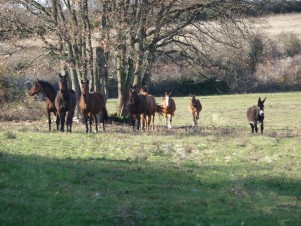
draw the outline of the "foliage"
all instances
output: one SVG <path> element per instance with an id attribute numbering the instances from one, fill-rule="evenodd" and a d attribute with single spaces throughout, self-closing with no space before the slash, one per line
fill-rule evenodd
<path id="1" fill-rule="evenodd" d="M 0 103 L 9 102 L 10 102 L 22 99 L 25 95 L 26 87 L 25 81 L 23 77 L 10 71 L 4 67 L 0 67 Z"/>

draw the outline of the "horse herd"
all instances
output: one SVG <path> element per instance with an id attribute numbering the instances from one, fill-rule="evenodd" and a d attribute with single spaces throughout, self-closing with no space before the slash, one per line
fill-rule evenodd
<path id="1" fill-rule="evenodd" d="M 81 81 L 81 95 L 78 101 L 76 99 L 75 91 L 71 89 L 68 89 L 68 73 L 64 76 L 59 73 L 59 80 L 58 84 L 59 88 L 58 93 L 49 82 L 37 79 L 33 85 L 28 91 L 28 94 L 32 96 L 39 93 L 43 93 L 46 97 L 46 107 L 48 118 L 49 131 L 51 131 L 51 112 L 56 116 L 56 123 L 58 131 L 64 132 L 64 126 L 66 123 L 67 132 L 72 132 L 72 125 L 75 109 L 77 105 L 83 116 L 86 127 L 86 132 L 92 132 L 92 121 L 94 118 L 96 133 L 98 130 L 98 125 L 97 114 L 102 114 L 103 118 L 103 129 L 105 132 L 105 122 L 108 118 L 108 115 L 106 107 L 106 98 L 101 92 L 89 92 L 89 80 Z M 172 98 L 170 92 L 165 92 L 165 95 L 162 100 L 160 105 L 157 104 L 154 96 L 150 95 L 147 90 L 147 86 L 143 86 L 140 90 L 135 87 L 130 87 L 129 94 L 129 100 L 127 104 L 127 110 L 131 118 L 133 129 L 150 130 L 150 129 L 154 130 L 154 122 L 155 114 L 157 113 L 163 116 L 166 120 L 166 125 L 170 130 L 172 127 L 172 118 L 174 115 L 176 108 L 175 102 Z M 250 107 L 247 111 L 247 118 L 251 127 L 251 133 L 258 132 L 257 124 L 261 124 L 261 133 L 263 133 L 264 107 L 265 98 L 263 101 L 259 97 L 257 106 Z M 199 115 L 202 109 L 201 103 L 193 94 L 190 99 L 189 109 L 192 115 L 194 128 L 198 129 L 198 123 Z"/>

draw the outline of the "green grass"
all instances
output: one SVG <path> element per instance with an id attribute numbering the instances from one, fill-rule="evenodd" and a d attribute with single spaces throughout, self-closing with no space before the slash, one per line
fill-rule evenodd
<path id="1" fill-rule="evenodd" d="M 264 95 L 236 95 L 199 97 L 203 105 L 200 121 L 200 131 L 196 131 L 191 128 L 191 117 L 188 111 L 189 97 L 176 98 L 177 110 L 173 121 L 174 129 L 168 130 L 162 127 L 164 120 L 156 116 L 157 131 L 153 132 L 135 132 L 127 125 L 108 125 L 106 133 L 86 134 L 83 124 L 75 124 L 73 134 L 54 132 L 49 133 L 46 121 L 31 123 L 0 123 L 0 225 L 301 225 L 301 203 L 301 143 L 300 138 L 301 116 L 301 93 L 296 93 L 266 94 L 267 98 L 265 107 L 266 121 L 264 135 L 251 134 L 245 115 L 247 107 L 256 104 L 258 97 Z M 108 100 L 108 109 L 111 114 L 115 111 L 116 100 Z"/>

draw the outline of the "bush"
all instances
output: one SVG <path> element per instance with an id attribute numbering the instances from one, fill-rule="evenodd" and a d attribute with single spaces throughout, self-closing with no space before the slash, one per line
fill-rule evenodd
<path id="1" fill-rule="evenodd" d="M 25 79 L 17 74 L 13 73 L 2 67 L 1 69 L 0 67 L 0 103 L 9 102 L 22 99 L 25 95 L 26 92 Z"/>

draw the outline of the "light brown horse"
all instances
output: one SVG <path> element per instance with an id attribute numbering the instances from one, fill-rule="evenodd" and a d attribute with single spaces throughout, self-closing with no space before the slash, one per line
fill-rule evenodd
<path id="1" fill-rule="evenodd" d="M 248 107 L 247 114 L 247 118 L 251 127 L 251 130 L 253 134 L 254 132 L 254 128 L 256 133 L 258 132 L 258 129 L 257 124 L 261 124 L 261 133 L 263 133 L 264 127 L 264 103 L 266 99 L 266 96 L 263 101 L 262 101 L 260 97 L 259 97 L 257 106 L 253 106 L 249 108 Z"/>
<path id="2" fill-rule="evenodd" d="M 82 79 L 81 84 L 81 91 L 82 93 L 80 97 L 79 104 L 80 111 L 81 111 L 84 117 L 85 122 L 86 126 L 86 132 L 88 132 L 89 131 L 88 124 L 88 115 L 89 117 L 90 133 L 91 131 L 92 133 L 92 117 L 94 118 L 95 122 L 96 133 L 97 132 L 98 132 L 97 116 L 95 116 L 99 113 L 101 113 L 103 117 L 103 131 L 105 131 L 105 121 L 108 117 L 106 106 L 106 98 L 102 93 L 98 92 L 94 92 L 90 93 L 89 90 L 89 82 L 88 80 L 84 81 Z"/>
<path id="3" fill-rule="evenodd" d="M 150 127 L 150 123 L 152 122 L 152 129 L 153 131 L 155 127 L 154 125 L 155 113 L 157 112 L 161 115 L 163 115 L 163 107 L 157 104 L 154 96 L 148 94 L 147 90 L 147 86 L 143 86 L 140 90 L 140 95 L 144 96 L 144 97 L 146 101 L 146 117 L 145 126 L 148 131 Z"/>
<path id="4" fill-rule="evenodd" d="M 67 80 L 68 74 L 64 75 L 63 77 L 60 73 L 59 76 L 60 77 L 59 84 L 59 90 L 56 96 L 55 101 L 55 106 L 57 110 L 57 114 L 59 118 L 60 123 L 61 123 L 60 131 L 64 133 L 64 129 L 65 119 L 66 121 L 67 132 L 72 132 L 72 125 L 74 113 L 76 105 L 76 100 L 75 91 L 71 89 L 68 89 L 68 84 Z M 67 118 L 66 116 L 67 113 Z"/>
<path id="5" fill-rule="evenodd" d="M 202 106 L 199 100 L 195 98 L 195 95 L 192 95 L 190 98 L 190 102 L 189 109 L 192 114 L 194 127 L 197 129 L 200 127 L 198 127 L 198 123 L 197 121 L 199 118 L 199 113 L 201 112 L 202 108 Z"/>
<path id="6" fill-rule="evenodd" d="M 171 97 L 171 92 L 165 92 L 164 98 L 162 99 L 161 106 L 163 110 L 163 116 L 164 116 L 166 120 L 166 124 L 167 128 L 172 128 L 172 118 L 174 115 L 175 109 L 176 111 L 176 106 L 175 102 Z"/>
<path id="7" fill-rule="evenodd" d="M 43 92 L 46 96 L 46 109 L 48 117 L 49 131 L 51 131 L 51 114 L 52 112 L 56 116 L 57 131 L 59 128 L 59 119 L 56 112 L 55 101 L 55 100 L 57 93 L 53 86 L 48 82 L 46 81 L 40 80 L 37 78 L 34 84 L 30 90 L 28 90 L 28 94 L 32 96 L 41 92 L 42 94 Z"/>

